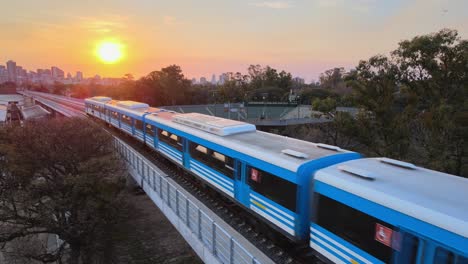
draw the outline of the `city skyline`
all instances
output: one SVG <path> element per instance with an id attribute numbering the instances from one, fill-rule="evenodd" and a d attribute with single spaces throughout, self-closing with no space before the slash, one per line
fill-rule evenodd
<path id="1" fill-rule="evenodd" d="M 35 84 L 51 85 L 57 82 L 65 84 L 81 84 L 79 83 L 88 84 L 93 83 L 107 85 L 118 85 L 124 78 L 101 77 L 100 75 L 96 74 L 89 77 L 85 78 L 83 72 L 79 70 L 74 72 L 73 76 L 69 71 L 65 76 L 65 71 L 56 66 L 51 66 L 48 68 L 28 69 L 20 65 L 15 61 L 10 59 L 3 66 L 0 62 L 0 84 L 7 82 L 13 82 L 17 84 L 26 84 L 30 83 Z"/>
<path id="2" fill-rule="evenodd" d="M 180 65 L 187 78 L 205 76 L 209 81 L 212 74 L 218 76 L 224 72 L 245 72 L 250 64 L 270 65 L 275 68 L 285 70 L 303 78 L 308 82 L 318 79 L 319 74 L 333 67 L 353 68 L 361 60 L 377 54 L 387 54 L 396 47 L 399 41 L 415 36 L 435 32 L 443 28 L 452 28 L 458 30 L 462 38 L 468 37 L 468 18 L 465 13 L 468 8 L 468 2 L 459 0 L 446 1 L 442 0 L 387 1 L 361 0 L 351 2 L 346 0 L 276 1 L 240 1 L 232 2 L 204 1 L 175 3 L 151 1 L 140 1 L 132 2 L 103 0 L 98 3 L 75 1 L 62 2 L 53 0 L 37 1 L 20 0 L 4 5 L 0 11 L 0 29 L 2 33 L 2 46 L 0 52 L 0 61 L 6 61 L 13 57 L 28 69 L 39 69 L 41 64 L 58 65 L 66 72 L 73 72 L 80 68 L 86 76 L 99 75 L 113 77 L 120 77 L 129 72 L 137 78 L 171 64 Z M 120 45 L 124 54 L 118 63 L 104 63 L 96 57 L 95 50 L 101 41 L 110 41 Z M 39 8 L 44 12 L 36 12 Z"/>
<path id="3" fill-rule="evenodd" d="M 35 70 L 23 68 L 14 60 L 10 59 L 3 66 L 0 62 L 0 84 L 6 82 L 15 82 L 19 84 L 29 82 L 39 84 L 51 84 L 55 82 L 60 82 L 66 84 L 77 84 L 83 82 L 88 83 L 91 81 L 103 81 L 103 84 L 110 84 L 114 85 L 119 83 L 118 79 L 123 79 L 123 77 L 115 77 L 101 76 L 98 74 L 94 74 L 89 77 L 85 78 L 83 72 L 78 70 L 73 76 L 69 71 L 65 76 L 65 71 L 56 66 L 52 66 L 49 68 L 39 68 Z M 202 76 L 196 78 L 192 78 L 191 80 L 193 84 L 200 84 L 204 85 L 208 84 L 217 85 L 223 85 L 229 78 L 228 73 L 223 73 L 217 76 L 213 73 L 210 82 L 206 77 Z M 304 82 L 304 79 L 295 76 L 294 80 Z"/>

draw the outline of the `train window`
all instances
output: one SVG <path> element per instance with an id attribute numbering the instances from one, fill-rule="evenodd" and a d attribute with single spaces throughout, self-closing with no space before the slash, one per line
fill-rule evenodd
<path id="1" fill-rule="evenodd" d="M 195 149 L 200 152 L 204 154 L 208 154 L 208 152 L 207 148 L 202 146 L 203 145 L 198 145 Z"/>
<path id="2" fill-rule="evenodd" d="M 434 261 L 435 264 L 455 264 L 455 254 L 452 252 L 446 249 L 439 247 L 438 246 L 435 252 Z"/>
<path id="3" fill-rule="evenodd" d="M 128 125 L 132 126 L 132 120 L 129 116 L 123 115 L 122 116 L 122 122 Z"/>
<path id="4" fill-rule="evenodd" d="M 191 157 L 200 162 L 206 165 L 228 177 L 232 179 L 234 178 L 234 160 L 230 157 L 196 143 L 192 142 L 190 144 L 190 153 Z"/>
<path id="5" fill-rule="evenodd" d="M 338 236 L 386 263 L 390 263 L 392 255 L 391 239 L 387 237 L 393 233 L 394 227 L 389 224 L 371 216 L 323 195 L 317 194 L 318 198 L 318 207 L 317 224 L 328 230 Z M 384 238 L 377 239 L 378 232 L 384 232 Z"/>
<path id="6" fill-rule="evenodd" d="M 247 171 L 248 175 L 248 184 L 251 186 L 252 190 L 264 196 L 277 203 L 294 212 L 296 212 L 296 201 L 297 185 L 274 175 L 254 167 L 248 167 Z"/>
<path id="7" fill-rule="evenodd" d="M 154 128 L 155 130 L 154 126 L 150 125 L 151 124 L 146 124 L 146 133 L 152 137 L 156 136 L 155 135 Z"/>
<path id="8" fill-rule="evenodd" d="M 143 122 L 139 120 L 135 119 L 135 128 L 141 131 L 143 131 Z"/>
<path id="9" fill-rule="evenodd" d="M 182 138 L 174 134 L 164 130 L 159 130 L 158 136 L 159 140 L 175 148 L 180 151 L 182 151 Z"/>

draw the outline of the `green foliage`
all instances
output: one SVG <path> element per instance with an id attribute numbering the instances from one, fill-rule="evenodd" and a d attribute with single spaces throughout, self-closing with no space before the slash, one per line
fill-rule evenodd
<path id="1" fill-rule="evenodd" d="M 326 113 L 334 111 L 336 108 L 337 104 L 336 100 L 330 97 L 326 97 L 328 98 L 321 100 L 317 98 L 312 101 L 312 106 L 313 110 L 314 110 Z"/>
<path id="2" fill-rule="evenodd" d="M 356 121 L 357 139 L 373 154 L 408 160 L 435 169 L 459 175 L 468 175 L 466 168 L 467 154 L 466 133 L 467 129 L 466 100 L 468 85 L 468 41 L 459 39 L 457 31 L 444 29 L 436 33 L 417 37 L 401 42 L 390 58 L 383 56 L 376 56 L 360 63 L 347 77 L 348 84 L 353 87 L 355 101 L 362 111 Z"/>

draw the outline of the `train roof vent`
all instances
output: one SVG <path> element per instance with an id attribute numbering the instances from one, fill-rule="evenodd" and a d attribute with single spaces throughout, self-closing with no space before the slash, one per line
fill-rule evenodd
<path id="1" fill-rule="evenodd" d="M 95 96 L 91 98 L 91 99 L 96 101 L 103 102 L 111 101 L 112 99 L 110 97 L 100 96 Z"/>
<path id="2" fill-rule="evenodd" d="M 117 106 L 129 109 L 133 109 L 148 108 L 149 106 L 148 104 L 139 102 L 131 101 L 119 101 L 117 104 Z"/>
<path id="3" fill-rule="evenodd" d="M 362 169 L 360 169 L 346 165 L 341 165 L 337 167 L 339 168 L 338 169 L 349 174 L 368 180 L 375 180 L 376 178 L 372 173 Z"/>
<path id="4" fill-rule="evenodd" d="M 414 164 L 405 162 L 392 159 L 388 158 L 380 158 L 380 162 L 385 163 L 391 165 L 400 167 L 413 170 L 418 168 Z"/>
<path id="5" fill-rule="evenodd" d="M 188 113 L 184 114 L 175 114 L 172 120 L 177 123 L 182 124 L 194 128 L 221 136 L 231 135 L 245 132 L 256 131 L 256 127 L 254 125 L 243 122 L 227 119 L 196 113 Z"/>
<path id="6" fill-rule="evenodd" d="M 289 149 L 283 149 L 281 152 L 284 154 L 297 158 L 304 159 L 308 158 L 308 155 L 304 153 L 297 151 Z"/>
<path id="7" fill-rule="evenodd" d="M 317 143 L 316 146 L 320 148 L 331 150 L 338 151 L 342 151 L 342 149 L 336 146 L 335 146 L 321 143 Z"/>

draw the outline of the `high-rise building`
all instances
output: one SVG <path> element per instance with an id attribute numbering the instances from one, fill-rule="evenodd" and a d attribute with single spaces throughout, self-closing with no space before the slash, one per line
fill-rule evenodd
<path id="1" fill-rule="evenodd" d="M 15 82 L 17 81 L 16 68 L 16 62 L 10 60 L 5 64 L 7 65 L 8 79 L 10 81 Z"/>
<path id="2" fill-rule="evenodd" d="M 77 81 L 79 82 L 83 80 L 83 73 L 81 71 L 77 71 L 76 74 L 76 78 L 75 76 L 76 80 Z"/>
<path id="3" fill-rule="evenodd" d="M 6 67 L 2 65 L 0 65 L 0 83 L 3 83 L 8 81 L 8 75 Z"/>
<path id="4" fill-rule="evenodd" d="M 205 77 L 201 77 L 200 80 L 200 84 L 205 85 L 203 84 L 207 84 L 207 79 Z"/>
<path id="5" fill-rule="evenodd" d="M 214 74 L 212 75 L 211 84 L 216 85 L 216 75 Z"/>
<path id="6" fill-rule="evenodd" d="M 196 78 L 192 78 L 191 82 L 193 83 L 191 84 L 197 84 L 197 79 Z"/>
<path id="7" fill-rule="evenodd" d="M 305 84 L 305 80 L 303 78 L 297 77 L 295 77 L 291 80 L 297 84 L 301 85 Z"/>
<path id="8" fill-rule="evenodd" d="M 55 79 L 63 79 L 64 77 L 64 71 L 60 69 L 57 67 L 54 66 L 52 67 L 51 68 L 52 77 Z"/>
<path id="9" fill-rule="evenodd" d="M 219 79 L 218 84 L 222 85 L 229 80 L 229 75 L 226 73 L 222 73 L 219 77 Z"/>

